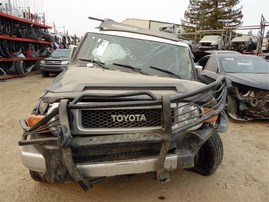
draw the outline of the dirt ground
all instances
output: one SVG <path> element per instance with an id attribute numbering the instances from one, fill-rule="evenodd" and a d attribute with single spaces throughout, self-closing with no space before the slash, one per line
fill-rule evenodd
<path id="1" fill-rule="evenodd" d="M 31 179 L 27 169 L 22 165 L 19 154 L 19 148 L 17 143 L 21 136 L 22 130 L 19 123 L 19 119 L 27 117 L 30 113 L 34 104 L 45 88 L 54 78 L 44 78 L 40 75 L 35 75 L 22 78 L 9 80 L 0 83 L 0 139 L 0 201 L 6 202 L 13 201 L 25 201 L 29 202 L 44 201 L 48 201 L 52 202 L 57 201 L 92 201 L 96 202 L 109 201 L 121 201 L 125 202 L 142 201 L 152 202 L 159 201 L 226 201 L 232 202 L 235 201 L 269 201 L 269 121 L 239 122 L 230 121 L 229 129 L 227 133 L 221 135 L 224 145 L 224 159 L 221 166 L 212 176 L 206 177 L 183 170 L 178 170 L 171 172 L 171 182 L 162 184 L 157 181 L 153 173 L 121 177 L 116 179 L 110 180 L 100 184 L 96 184 L 90 191 L 84 192 L 76 183 L 64 184 L 48 184 L 36 182 Z"/>

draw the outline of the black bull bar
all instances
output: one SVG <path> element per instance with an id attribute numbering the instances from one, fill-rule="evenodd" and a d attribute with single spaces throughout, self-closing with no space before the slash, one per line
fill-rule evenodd
<path id="1" fill-rule="evenodd" d="M 78 182 L 83 189 L 86 190 L 93 186 L 91 182 L 81 175 L 73 160 L 71 147 L 77 144 L 71 133 L 69 118 L 68 113 L 69 115 L 71 109 L 89 109 L 126 107 L 149 106 L 161 106 L 163 119 L 162 129 L 158 131 L 161 136 L 161 140 L 162 144 L 158 159 L 156 166 L 157 176 L 160 181 L 165 181 L 167 173 L 164 167 L 164 162 L 169 149 L 172 137 L 172 134 L 183 132 L 216 116 L 224 109 L 226 98 L 227 90 L 225 82 L 225 78 L 221 76 L 214 82 L 197 90 L 173 96 L 163 95 L 160 99 L 150 92 L 146 91 L 132 92 L 115 95 L 107 95 L 105 96 L 114 99 L 141 95 L 148 96 L 150 99 L 146 101 L 128 101 L 108 103 L 92 103 L 80 105 L 79 102 L 84 98 L 93 98 L 104 97 L 104 95 L 82 93 L 71 102 L 67 99 L 60 100 L 59 107 L 55 109 L 32 127 L 29 127 L 25 120 L 21 120 L 21 124 L 24 129 L 24 132 L 21 139 L 18 144 L 21 146 L 32 144 L 49 145 L 47 144 L 57 145 L 62 151 L 64 161 L 68 171 L 74 180 Z M 44 137 L 32 139 L 27 137 L 37 133 L 40 135 L 49 133 L 49 125 L 53 125 L 51 120 L 58 115 L 60 124 L 57 127 L 57 134 L 53 137 Z M 190 117 L 184 115 L 189 112 L 178 114 L 174 112 L 177 111 L 191 104 L 200 107 L 199 111 L 200 113 Z M 185 104 L 171 108 L 171 105 L 178 103 L 185 103 Z M 172 128 L 177 123 L 179 127 Z M 191 112 L 197 110 L 195 107 Z"/>

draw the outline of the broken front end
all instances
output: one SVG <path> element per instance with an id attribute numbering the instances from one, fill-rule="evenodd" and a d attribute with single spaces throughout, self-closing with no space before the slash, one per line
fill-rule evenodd
<path id="1" fill-rule="evenodd" d="M 240 120 L 266 119 L 269 119 L 269 91 L 267 90 L 260 89 L 242 85 L 238 84 L 236 84 L 229 88 L 228 93 L 228 105 L 227 109 L 228 113 L 233 119 Z"/>
<path id="2" fill-rule="evenodd" d="M 108 177 L 137 173 L 156 172 L 159 180 L 163 182 L 169 180 L 169 171 L 179 168 L 192 168 L 196 167 L 199 152 L 212 136 L 218 132 L 225 132 L 227 128 L 227 117 L 223 111 L 225 104 L 227 90 L 223 76 L 213 83 L 194 91 L 172 96 L 167 95 L 157 96 L 149 91 L 132 91 L 116 94 L 101 94 L 83 93 L 72 99 L 62 98 L 48 105 L 48 109 L 41 113 L 42 98 L 33 114 L 28 120 L 20 120 L 24 131 L 22 138 L 19 142 L 23 164 L 28 168 L 33 179 L 53 183 L 58 182 L 77 181 L 85 191 L 92 186 L 92 184 Z M 222 150 L 218 155 L 218 163 L 207 174 L 214 172 L 222 161 Z"/>

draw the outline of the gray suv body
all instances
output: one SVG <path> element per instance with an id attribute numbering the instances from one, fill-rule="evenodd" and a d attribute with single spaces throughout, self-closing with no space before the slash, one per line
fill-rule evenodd
<path id="1" fill-rule="evenodd" d="M 168 33 L 144 29 L 115 22 L 111 20 L 106 20 L 97 28 L 87 33 L 77 50 L 72 52 L 72 58 L 68 69 L 56 77 L 52 84 L 48 87 L 39 99 L 30 116 L 27 120 L 21 120 L 21 124 L 24 131 L 19 143 L 22 162 L 30 171 L 31 176 L 34 180 L 53 183 L 60 182 L 77 181 L 85 191 L 95 183 L 110 177 L 129 174 L 152 172 L 156 172 L 159 180 L 163 182 L 169 180 L 169 172 L 178 168 L 185 168 L 206 175 L 212 174 L 220 165 L 223 157 L 223 147 L 219 133 L 227 130 L 227 117 L 223 111 L 227 91 L 224 79 L 220 77 L 216 82 L 206 85 L 196 81 L 196 73 L 191 52 L 188 45 L 181 43 L 175 35 Z"/>

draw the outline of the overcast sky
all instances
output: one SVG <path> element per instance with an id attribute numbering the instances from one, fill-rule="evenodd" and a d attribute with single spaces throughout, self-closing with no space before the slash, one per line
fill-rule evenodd
<path id="1" fill-rule="evenodd" d="M 180 19 L 184 19 L 184 13 L 189 4 L 189 0 L 168 0 L 164 1 L 148 0 L 89 0 L 91 1 L 83 0 L 68 1 L 64 0 L 44 0 L 44 10 L 46 14 L 47 24 L 52 25 L 54 20 L 59 32 L 63 32 L 63 25 L 70 34 L 84 35 L 85 32 L 91 28 L 97 26 L 99 23 L 93 21 L 88 19 L 88 15 L 99 18 L 110 18 L 116 21 L 122 21 L 128 18 L 135 18 L 155 20 L 176 23 L 180 23 Z M 243 5 L 243 25 L 258 25 L 260 22 L 261 14 L 263 14 L 268 23 L 269 21 L 269 0 L 241 0 L 240 5 Z"/>

